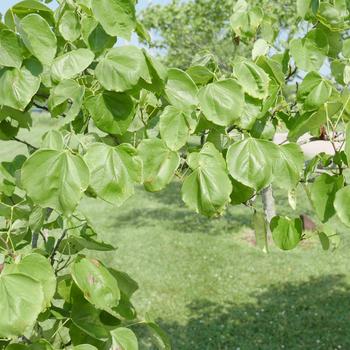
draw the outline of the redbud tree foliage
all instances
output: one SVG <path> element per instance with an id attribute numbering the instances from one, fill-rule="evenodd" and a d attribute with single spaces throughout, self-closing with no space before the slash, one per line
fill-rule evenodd
<path id="1" fill-rule="evenodd" d="M 58 9 L 54 12 L 41 1 L 24 0 L 12 7 L 3 17 L 0 27 L 0 138 L 5 141 L 23 142 L 28 151 L 0 165 L 0 214 L 1 218 L 0 328 L 1 348 L 11 350 L 34 349 L 74 349 L 78 350 L 111 349 L 138 350 L 135 324 L 149 329 L 160 349 L 171 348 L 166 335 L 148 315 L 138 315 L 130 299 L 139 286 L 129 275 L 94 258 L 94 251 L 115 251 L 113 246 L 103 242 L 103 233 L 96 233 L 94 226 L 78 209 L 84 195 L 119 207 L 133 194 L 136 186 L 141 183 L 150 192 L 161 191 L 177 176 L 182 183 L 181 194 L 185 204 L 200 214 L 212 217 L 221 215 L 229 205 L 244 204 L 252 208 L 258 246 L 267 251 L 266 231 L 269 224 L 275 245 L 284 250 L 292 249 L 310 236 L 303 231 L 296 200 L 297 188 L 303 187 L 319 221 L 316 233 L 324 249 L 328 249 L 338 237 L 326 224 L 336 216 L 346 225 L 350 226 L 350 188 L 347 184 L 350 149 L 348 121 L 350 117 L 350 69 L 349 10 L 346 0 L 323 1 L 313 0 L 297 1 L 297 11 L 304 34 L 293 38 L 279 51 L 271 48 L 280 35 L 276 20 L 261 7 L 252 7 L 244 0 L 235 2 L 230 23 L 235 44 L 247 42 L 254 44 L 251 59 L 237 57 L 231 62 L 232 72 L 221 73 L 214 58 L 209 54 L 197 58 L 187 70 L 167 69 L 143 49 L 129 45 L 118 45 L 119 39 L 129 39 L 134 32 L 143 40 L 149 40 L 148 34 L 135 15 L 135 3 L 131 0 L 60 0 Z M 254 197 L 270 184 L 283 189 L 290 202 L 292 217 L 276 216 L 268 224 L 255 205 Z M 25 128 L 30 136 L 36 132 L 32 127 L 33 109 L 46 110 L 55 119 L 57 128 L 46 132 L 39 146 L 20 138 L 18 132 Z M 305 165 L 303 153 L 299 145 L 301 136 L 318 137 L 321 131 L 334 148 L 334 155 L 318 154 Z M 270 140 L 278 129 L 288 132 L 287 141 L 279 145 Z M 324 65 L 330 66 L 330 73 L 322 74 Z"/>

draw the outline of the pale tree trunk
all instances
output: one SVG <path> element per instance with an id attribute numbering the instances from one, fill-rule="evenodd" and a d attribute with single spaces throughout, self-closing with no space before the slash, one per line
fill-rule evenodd
<path id="1" fill-rule="evenodd" d="M 275 200 L 273 196 L 272 186 L 271 185 L 263 189 L 261 193 L 262 199 L 263 208 L 267 225 L 267 230 L 268 234 L 271 234 L 269 225 L 271 220 L 276 214 L 275 204 Z"/>

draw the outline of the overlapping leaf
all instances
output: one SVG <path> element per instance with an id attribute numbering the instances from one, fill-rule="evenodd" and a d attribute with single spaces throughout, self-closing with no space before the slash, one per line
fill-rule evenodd
<path id="1" fill-rule="evenodd" d="M 108 51 L 105 56 L 101 59 L 96 68 L 96 76 L 98 80 L 105 89 L 121 92 L 131 89 L 137 84 L 140 78 L 141 78 L 150 83 L 151 79 L 143 52 L 138 48 L 134 46 L 122 46 L 124 47 L 113 48 Z"/>
<path id="2" fill-rule="evenodd" d="M 232 177 L 236 180 L 249 187 L 260 190 L 267 186 L 272 182 L 273 174 L 272 168 L 275 161 L 279 159 L 278 149 L 276 145 L 269 141 L 249 137 L 241 141 L 236 142 L 229 147 L 226 158 L 229 171 Z"/>
<path id="3" fill-rule="evenodd" d="M 323 64 L 327 55 L 329 47 L 327 37 L 322 30 L 315 29 L 315 30 L 309 32 L 304 38 L 300 39 L 293 39 L 290 43 L 290 51 L 299 69 L 306 71 L 319 70 Z"/>
<path id="4" fill-rule="evenodd" d="M 36 253 L 32 253 L 22 258 L 18 263 L 12 264 L 7 266 L 3 272 L 3 274 L 12 274 L 16 273 L 25 275 L 31 278 L 40 283 L 42 288 L 43 294 L 43 304 L 42 308 L 49 307 L 56 290 L 56 277 L 52 268 L 49 262 L 45 257 L 41 255 Z"/>
<path id="5" fill-rule="evenodd" d="M 67 80 L 63 80 L 57 85 L 51 89 L 50 96 L 48 100 L 48 107 L 51 113 L 51 115 L 55 117 L 63 112 L 65 112 L 67 118 L 71 119 L 77 116 L 80 112 L 84 97 L 85 91 L 85 87 L 81 85 L 74 80 L 69 79 Z M 66 111 L 66 104 L 71 104 L 67 113 Z"/>
<path id="6" fill-rule="evenodd" d="M 196 118 L 189 112 L 185 112 L 180 110 L 175 107 L 171 106 L 167 106 L 164 111 L 160 117 L 160 125 L 159 123 L 161 137 L 169 148 L 174 151 L 176 151 L 186 144 L 191 133 L 193 133 L 196 127 L 197 123 Z"/>
<path id="7" fill-rule="evenodd" d="M 42 287 L 40 283 L 32 278 L 26 275 L 18 273 L 0 274 L 0 297 L 1 301 L 0 306 L 0 337 L 5 338 L 9 338 L 23 335 L 27 331 L 32 328 L 40 312 L 41 312 L 44 301 L 44 295 Z"/>
<path id="8" fill-rule="evenodd" d="M 76 284 L 83 293 L 86 300 L 98 308 L 109 311 L 112 308 L 118 305 L 120 297 L 120 293 L 117 281 L 113 276 L 99 261 L 82 257 L 78 257 L 75 261 L 71 269 L 73 279 Z"/>
<path id="9" fill-rule="evenodd" d="M 32 74 L 33 73 L 24 66 L 20 69 L 16 68 L 4 68 L 0 69 L 0 105 L 5 105 L 12 108 L 21 110 L 23 111 L 38 90 L 40 85 L 40 78 Z"/>
<path id="10" fill-rule="evenodd" d="M 198 96 L 201 109 L 207 120 L 221 126 L 228 126 L 235 121 L 238 120 L 243 112 L 244 103 L 245 103 L 243 90 L 239 84 L 232 79 L 228 79 L 217 82 L 211 83 L 201 89 Z"/>
<path id="11" fill-rule="evenodd" d="M 294 143 L 290 143 L 278 147 L 279 156 L 276 161 L 274 165 L 274 182 L 279 186 L 285 189 L 290 190 L 296 188 L 297 185 L 301 177 L 301 173 L 303 169 L 304 165 L 304 156 L 300 146 Z"/>
<path id="12" fill-rule="evenodd" d="M 81 157 L 73 154 L 68 151 L 61 151 L 55 150 L 43 149 L 37 151 L 27 160 L 23 166 L 21 179 L 23 186 L 27 192 L 28 196 L 36 203 L 43 207 L 47 207 L 55 209 L 63 214 L 68 215 L 72 213 L 78 204 L 83 193 L 89 185 L 89 169 Z"/>
<path id="13" fill-rule="evenodd" d="M 197 95 L 198 91 L 197 87 L 193 81 L 187 73 L 179 69 L 168 69 L 168 79 L 165 90 L 168 99 L 172 105 L 180 109 L 187 110 L 194 110 L 198 103 Z"/>
<path id="14" fill-rule="evenodd" d="M 70 51 L 62 55 L 55 58 L 52 64 L 51 69 L 51 75 L 54 80 L 57 81 L 74 78 L 90 66 L 94 58 L 94 54 L 88 49 L 81 48 L 76 50 Z"/>
<path id="15" fill-rule="evenodd" d="M 19 31 L 22 39 L 27 48 L 38 60 L 44 64 L 50 64 L 54 58 L 56 54 L 57 48 L 57 40 L 55 35 L 49 25 L 44 18 L 37 14 L 29 14 L 21 20 L 18 26 Z"/>
<path id="16" fill-rule="evenodd" d="M 291 219 L 287 217 L 277 216 L 272 219 L 270 223 L 270 227 L 272 234 L 273 239 L 275 243 L 280 249 L 285 250 L 290 250 L 296 247 L 300 241 L 302 236 L 302 223 L 299 218 L 295 219 Z"/>
<path id="17" fill-rule="evenodd" d="M 73 11 L 69 10 L 65 11 L 60 19 L 59 26 L 59 30 L 63 38 L 68 41 L 73 42 L 79 38 L 81 33 L 81 28 L 78 15 Z"/>
<path id="18" fill-rule="evenodd" d="M 106 91 L 95 96 L 90 97 L 86 100 L 85 105 L 92 117 L 97 127 L 102 131 L 113 134 L 122 134 L 127 130 L 133 119 L 135 112 L 134 107 L 134 103 L 129 94 Z"/>
<path id="19" fill-rule="evenodd" d="M 136 150 L 132 146 L 127 144 L 123 144 L 116 147 L 112 147 L 101 143 L 91 144 L 84 157 L 90 170 L 91 176 L 90 186 L 99 197 L 115 205 L 120 205 L 134 193 L 134 184 L 142 182 L 142 165 L 141 160 L 137 156 Z"/>
<path id="20" fill-rule="evenodd" d="M 327 174 L 323 174 L 316 178 L 315 182 L 310 186 L 310 197 L 313 204 L 315 210 L 319 218 L 323 222 L 328 221 L 336 212 L 334 206 L 334 202 L 337 191 L 343 187 L 344 181 L 343 176 L 332 176 Z"/>
<path id="21" fill-rule="evenodd" d="M 190 208 L 204 215 L 211 216 L 215 214 L 220 213 L 229 202 L 232 189 L 231 182 L 229 178 L 224 158 L 212 143 L 206 143 L 199 153 L 191 153 L 188 160 L 189 165 L 194 172 L 185 178 L 181 191 L 183 200 Z"/>
<path id="22" fill-rule="evenodd" d="M 7 67 L 11 67 L 20 68 L 22 63 L 22 49 L 18 38 L 15 33 L 10 30 L 6 29 L 0 29 L 0 65 Z"/>
<path id="23" fill-rule="evenodd" d="M 245 93 L 249 95 L 254 98 L 265 99 L 268 95 L 269 81 L 269 77 L 262 68 L 251 62 L 247 61 L 243 61 L 234 65 L 233 72 L 234 75 L 243 88 Z"/>
<path id="24" fill-rule="evenodd" d="M 91 0 L 92 10 L 95 17 L 101 24 L 104 29 L 109 35 L 114 36 L 121 37 L 125 39 L 130 39 L 131 33 L 135 28 L 136 26 L 135 10 L 134 3 L 130 0 Z"/>
<path id="25" fill-rule="evenodd" d="M 138 147 L 139 155 L 143 162 L 144 185 L 147 190 L 153 192 L 162 190 L 166 185 L 170 183 L 180 163 L 180 158 L 178 153 L 169 149 L 163 141 L 159 139 L 149 139 L 147 140 L 143 140 Z"/>

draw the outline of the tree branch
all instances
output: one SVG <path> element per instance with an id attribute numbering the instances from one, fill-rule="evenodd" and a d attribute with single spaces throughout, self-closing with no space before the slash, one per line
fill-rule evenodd
<path id="1" fill-rule="evenodd" d="M 50 255 L 51 266 L 52 265 L 54 264 L 54 259 L 57 252 L 61 243 L 66 236 L 66 235 L 68 231 L 66 228 L 65 230 L 63 230 L 62 234 L 57 241 Z"/>
<path id="2" fill-rule="evenodd" d="M 33 105 L 38 108 L 49 112 L 49 111 L 48 107 L 44 106 L 42 106 L 33 101 Z"/>
<path id="3" fill-rule="evenodd" d="M 11 139 L 15 141 L 23 144 L 30 148 L 32 148 L 34 150 L 38 150 L 38 148 L 36 147 L 24 140 L 22 140 L 16 137 L 14 137 Z"/>

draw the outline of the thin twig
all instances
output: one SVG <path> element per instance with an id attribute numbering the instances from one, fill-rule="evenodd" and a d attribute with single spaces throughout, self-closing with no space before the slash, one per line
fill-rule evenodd
<path id="1" fill-rule="evenodd" d="M 20 143 L 24 144 L 28 147 L 33 149 L 34 150 L 38 150 L 38 148 L 36 147 L 24 140 L 22 140 L 16 137 L 13 137 L 12 140 L 13 140 Z"/>
<path id="2" fill-rule="evenodd" d="M 66 228 L 65 230 L 63 230 L 62 234 L 57 241 L 50 255 L 51 266 L 52 265 L 53 265 L 55 260 L 54 259 L 58 249 L 61 243 L 65 237 L 68 231 Z"/>
<path id="3" fill-rule="evenodd" d="M 49 111 L 48 107 L 40 105 L 33 101 L 33 105 L 38 108 L 49 112 Z"/>

